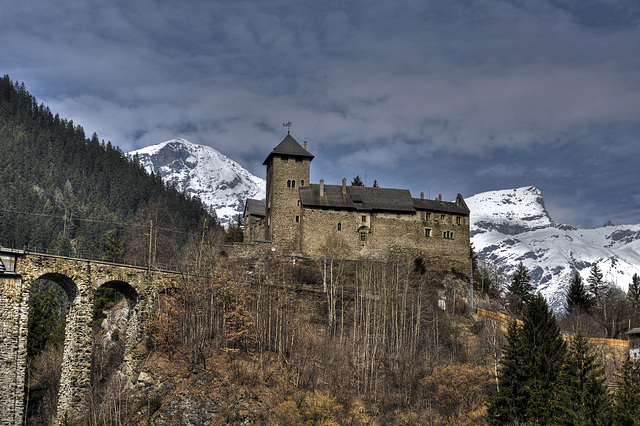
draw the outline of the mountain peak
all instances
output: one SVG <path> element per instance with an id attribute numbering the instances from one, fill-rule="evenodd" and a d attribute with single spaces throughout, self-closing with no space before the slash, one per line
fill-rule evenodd
<path id="1" fill-rule="evenodd" d="M 237 163 L 211 147 L 192 143 L 183 138 L 177 138 L 127 153 L 132 157 L 137 155 L 140 163 L 149 173 L 159 174 L 165 182 L 176 185 L 179 190 L 186 194 L 199 197 L 210 209 L 215 211 L 221 223 L 226 224 L 235 219 L 238 214 L 242 214 L 246 198 L 264 198 L 266 185 L 264 180 L 253 175 Z"/>
<path id="2" fill-rule="evenodd" d="M 541 191 L 533 186 L 485 192 L 469 197 L 466 201 L 472 213 L 472 225 L 476 232 L 487 232 L 493 230 L 506 234 L 514 235 L 522 232 L 549 227 L 555 224 L 546 210 Z"/>

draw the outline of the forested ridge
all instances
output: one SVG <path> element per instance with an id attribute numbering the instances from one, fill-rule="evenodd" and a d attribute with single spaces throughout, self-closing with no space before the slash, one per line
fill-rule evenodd
<path id="1" fill-rule="evenodd" d="M 153 255 L 156 262 L 171 262 L 190 235 L 196 233 L 205 219 L 213 220 L 199 199 L 186 197 L 174 187 L 165 185 L 159 176 L 148 175 L 135 159 L 129 159 L 122 150 L 110 142 L 100 141 L 97 134 L 87 137 L 82 127 L 54 113 L 28 92 L 23 83 L 13 82 L 6 74 L 0 81 L 0 197 L 2 201 L 0 215 L 0 245 L 7 247 L 34 247 L 96 255 L 107 255 L 121 261 L 124 257 L 143 260 L 142 252 L 152 225 L 157 242 Z"/>

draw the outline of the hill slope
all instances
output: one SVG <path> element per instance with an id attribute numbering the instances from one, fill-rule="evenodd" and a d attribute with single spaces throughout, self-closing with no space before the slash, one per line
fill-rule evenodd
<path id="1" fill-rule="evenodd" d="M 132 240 L 138 237 L 141 248 L 149 240 L 148 236 L 144 240 L 140 226 L 145 226 L 147 230 L 151 220 L 155 221 L 155 234 L 161 229 L 180 231 L 169 236 L 177 251 L 191 233 L 196 233 L 199 226 L 208 215 L 200 200 L 186 196 L 146 173 L 139 164 L 127 158 L 123 152 L 109 142 L 100 142 L 97 135 L 87 138 L 82 127 L 53 114 L 46 106 L 38 104 L 22 84 L 14 83 L 6 76 L 0 80 L 0 168 L 2 212 L 0 244 L 10 247 L 36 247 L 98 255 L 107 250 L 104 245 L 110 236 L 112 243 L 123 242 L 125 254 L 134 245 Z"/>

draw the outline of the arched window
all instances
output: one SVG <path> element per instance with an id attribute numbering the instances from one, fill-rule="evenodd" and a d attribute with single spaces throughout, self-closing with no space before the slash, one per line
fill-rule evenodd
<path id="1" fill-rule="evenodd" d="M 291 187 L 294 188 L 295 188 L 295 180 L 292 180 L 291 183 Z"/>
<path id="2" fill-rule="evenodd" d="M 300 186 L 304 186 L 304 180 L 301 180 L 300 182 Z"/>
<path id="3" fill-rule="evenodd" d="M 343 224 L 339 223 L 337 225 L 337 231 L 341 231 L 342 229 L 342 225 Z"/>
<path id="4" fill-rule="evenodd" d="M 287 180 L 287 187 L 290 188 L 291 186 L 291 180 Z"/>

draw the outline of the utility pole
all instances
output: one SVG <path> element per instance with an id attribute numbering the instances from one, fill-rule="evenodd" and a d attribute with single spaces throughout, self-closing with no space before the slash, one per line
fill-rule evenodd
<path id="1" fill-rule="evenodd" d="M 153 221 L 151 218 L 150 225 L 149 244 L 148 263 L 148 271 L 150 274 L 151 269 L 152 249 L 152 245 L 153 225 Z"/>
<path id="2" fill-rule="evenodd" d="M 474 299 L 474 289 L 473 268 L 473 253 L 474 252 L 470 251 L 470 302 L 471 312 L 475 312 Z"/>
<path id="3" fill-rule="evenodd" d="M 324 260 L 323 277 L 323 285 L 324 293 L 327 293 L 326 273 L 326 250 L 325 248 L 324 256 Z"/>

